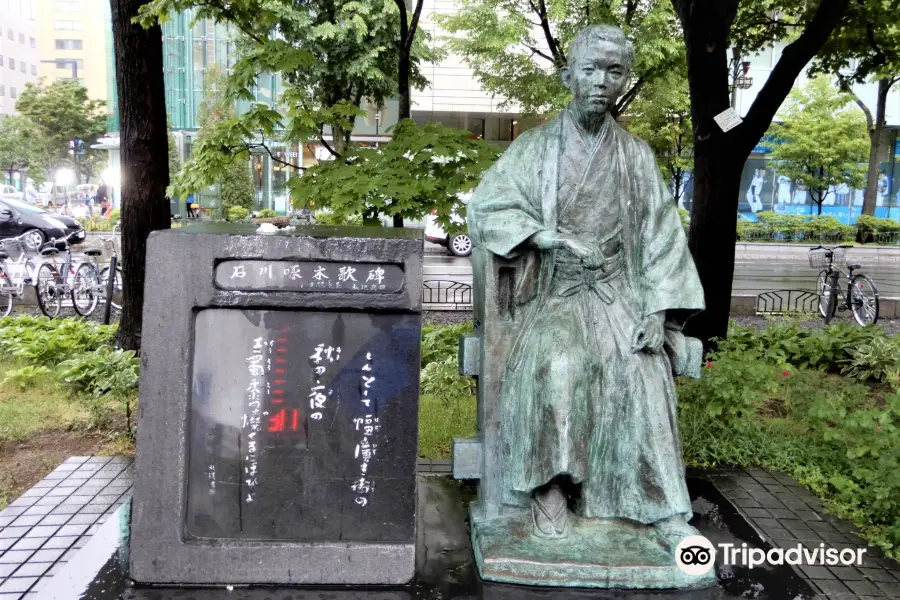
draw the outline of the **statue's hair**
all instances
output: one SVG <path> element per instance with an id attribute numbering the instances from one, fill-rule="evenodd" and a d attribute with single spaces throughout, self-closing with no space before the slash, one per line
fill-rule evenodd
<path id="1" fill-rule="evenodd" d="M 624 66 L 630 70 L 633 66 L 635 54 L 633 44 L 625 35 L 622 29 L 616 26 L 605 24 L 589 25 L 580 31 L 571 42 L 569 46 L 567 59 L 569 64 L 574 64 L 574 62 L 591 44 L 602 40 L 618 44 L 623 51 Z"/>

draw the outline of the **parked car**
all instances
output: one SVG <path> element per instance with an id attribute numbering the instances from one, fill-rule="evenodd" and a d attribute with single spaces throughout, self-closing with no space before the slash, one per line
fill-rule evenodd
<path id="1" fill-rule="evenodd" d="M 16 190 L 13 186 L 9 185 L 2 185 L 0 188 L 0 199 L 12 199 L 14 200 L 22 198 L 22 192 Z"/>
<path id="2" fill-rule="evenodd" d="M 60 239 L 72 233 L 77 233 L 69 241 L 74 244 L 84 241 L 86 236 L 83 228 L 78 221 L 70 217 L 53 214 L 39 207 L 27 204 L 19 200 L 4 198 L 0 201 L 0 238 L 6 238 L 18 236 L 27 233 L 31 234 L 26 238 L 26 244 L 30 250 L 35 251 L 48 240 L 54 238 Z"/>
<path id="3" fill-rule="evenodd" d="M 466 230 L 451 236 L 439 225 L 436 219 L 436 211 L 432 211 L 432 213 L 426 217 L 425 232 L 425 239 L 429 242 L 445 246 L 452 255 L 463 257 L 471 255 L 473 247 L 473 243 Z M 451 215 L 451 221 L 460 225 L 465 226 L 465 220 L 454 211 Z M 472 194 L 468 193 L 458 195 L 465 205 Z"/>

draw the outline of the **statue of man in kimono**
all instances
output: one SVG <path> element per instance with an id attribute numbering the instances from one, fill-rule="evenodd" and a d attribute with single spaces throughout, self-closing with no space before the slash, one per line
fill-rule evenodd
<path id="1" fill-rule="evenodd" d="M 635 50 L 619 28 L 601 25 L 587 27 L 572 41 L 562 79 L 575 98 L 554 121 L 521 134 L 487 173 L 468 204 L 468 224 L 476 247 L 507 259 L 524 256 L 524 266 L 515 287 L 517 334 L 502 381 L 500 404 L 504 494 L 510 505 L 531 506 L 534 535 L 544 538 L 566 538 L 572 520 L 622 520 L 657 533 L 673 547 L 697 531 L 686 523 L 692 516 L 678 432 L 673 368 L 677 369 L 679 344 L 685 344 L 679 326 L 689 314 L 704 309 L 704 295 L 674 202 L 660 174 L 651 148 L 618 125 L 610 112 L 628 82 Z"/>

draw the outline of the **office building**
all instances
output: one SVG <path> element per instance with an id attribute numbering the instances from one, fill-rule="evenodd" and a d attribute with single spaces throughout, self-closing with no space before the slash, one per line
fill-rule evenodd
<path id="1" fill-rule="evenodd" d="M 36 7 L 37 0 L 0 0 L 0 119 L 4 115 L 14 114 L 16 102 L 26 83 L 37 81 L 39 72 L 39 60 L 38 29 Z"/>

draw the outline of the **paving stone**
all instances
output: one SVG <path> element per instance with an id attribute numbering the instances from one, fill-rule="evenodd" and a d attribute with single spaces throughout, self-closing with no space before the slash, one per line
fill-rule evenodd
<path id="1" fill-rule="evenodd" d="M 86 533 L 91 535 L 95 533 L 100 528 L 101 524 L 95 524 L 91 526 L 87 529 Z"/>
<path id="2" fill-rule="evenodd" d="M 0 585 L 0 593 L 11 592 L 25 592 L 29 590 L 33 584 L 37 581 L 37 577 L 13 577 L 8 579 Z"/>
<path id="3" fill-rule="evenodd" d="M 78 553 L 81 549 L 73 547 L 64 552 L 61 556 L 60 560 L 65 561 L 69 561 L 73 559 L 76 553 Z"/>
<path id="4" fill-rule="evenodd" d="M 33 488 L 47 489 L 51 489 L 55 487 L 58 483 L 58 481 L 48 480 L 42 480 L 33 486 Z"/>
<path id="5" fill-rule="evenodd" d="M 45 495 L 46 490 L 40 488 L 36 488 L 32 487 L 27 490 L 21 494 L 20 494 L 19 498 L 36 497 L 41 497 Z"/>
<path id="6" fill-rule="evenodd" d="M 35 502 L 35 506 L 55 506 L 63 501 L 63 497 L 59 496 L 49 496 L 49 495 L 39 499 Z"/>
<path id="7" fill-rule="evenodd" d="M 84 514 L 101 515 L 108 509 L 109 505 L 101 504 L 103 505 L 90 504 L 83 507 L 79 512 L 79 514 Z"/>
<path id="8" fill-rule="evenodd" d="M 0 580 L 11 575 L 14 570 L 19 566 L 13 563 L 14 564 L 0 564 Z"/>
<path id="9" fill-rule="evenodd" d="M 52 565 L 52 563 L 34 563 L 30 562 L 21 566 L 15 573 L 15 577 L 41 577 Z"/>
<path id="10" fill-rule="evenodd" d="M 54 488 L 48 491 L 46 495 L 48 497 L 63 497 L 67 496 L 71 494 L 78 489 L 78 486 L 74 484 L 70 484 L 66 483 L 65 485 L 61 485 Z"/>
<path id="11" fill-rule="evenodd" d="M 66 525 L 61 527 L 57 535 L 64 536 L 75 536 L 80 535 L 87 530 L 87 525 Z"/>
<path id="12" fill-rule="evenodd" d="M 25 512 L 26 508 L 21 506 L 10 506 L 0 512 L 0 516 L 19 516 Z"/>
<path id="13" fill-rule="evenodd" d="M 32 506 L 26 510 L 23 514 L 28 515 L 38 515 L 43 516 L 49 514 L 56 507 L 52 506 Z"/>
<path id="14" fill-rule="evenodd" d="M 860 595 L 881 595 L 881 591 L 872 583 L 868 581 L 863 580 L 859 581 L 846 581 L 845 583 L 851 590 L 853 592 Z"/>
<path id="15" fill-rule="evenodd" d="M 751 497 L 745 498 L 737 498 L 733 496 L 729 499 L 739 507 L 743 509 L 750 508 L 762 508 L 762 504 L 757 500 Z"/>
<path id="16" fill-rule="evenodd" d="M 13 526 L 0 529 L 0 538 L 18 538 L 23 537 L 28 531 L 31 527 L 21 527 Z"/>
<path id="17" fill-rule="evenodd" d="M 32 527 L 30 531 L 26 535 L 26 537 L 49 537 L 56 533 L 59 528 L 58 526 L 42 525 Z"/>
<path id="18" fill-rule="evenodd" d="M 69 472 L 51 472 L 43 479 L 48 480 L 60 480 L 65 479 Z"/>
<path id="19" fill-rule="evenodd" d="M 864 574 L 854 567 L 848 566 L 835 566 L 829 568 L 839 580 L 846 582 L 864 580 Z"/>
<path id="20" fill-rule="evenodd" d="M 10 525 L 17 517 L 11 516 L 0 516 L 0 528 L 2 528 Z"/>
<path id="21" fill-rule="evenodd" d="M 58 561 L 45 573 L 45 577 L 51 576 L 56 574 L 65 567 L 67 563 L 63 561 Z"/>
<path id="22" fill-rule="evenodd" d="M 867 579 L 875 582 L 896 583 L 897 579 L 892 574 L 886 570 L 877 568 L 871 568 L 861 567 L 860 570 Z"/>
<path id="23" fill-rule="evenodd" d="M 14 550 L 37 550 L 47 541 L 48 537 L 37 537 L 27 538 L 27 537 L 19 540 L 9 549 Z"/>
<path id="24" fill-rule="evenodd" d="M 876 586 L 884 592 L 891 598 L 900 598 L 900 583 L 895 583 L 877 582 Z"/>
<path id="25" fill-rule="evenodd" d="M 832 544 L 841 543 L 848 543 L 849 539 L 844 535 L 838 532 L 821 532 L 821 535 L 824 541 Z"/>
<path id="26" fill-rule="evenodd" d="M 0 555 L 0 563 L 7 564 L 14 564 L 12 563 L 20 564 L 25 562 L 34 552 L 30 550 L 11 550 Z"/>
<path id="27" fill-rule="evenodd" d="M 14 593 L 0 593 L 0 600 L 19 600 L 24 598 L 24 594 L 18 592 Z"/>
<path id="28" fill-rule="evenodd" d="M 37 497 L 31 496 L 33 497 L 20 497 L 16 500 L 8 504 L 8 506 L 13 507 L 27 507 L 33 505 L 37 501 Z"/>
<path id="29" fill-rule="evenodd" d="M 40 521 L 42 517 L 38 516 L 30 515 L 23 515 L 16 518 L 11 525 L 16 526 L 21 526 L 30 527 L 36 525 Z"/>
<path id="30" fill-rule="evenodd" d="M 91 525 L 95 523 L 98 518 L 98 514 L 92 514 L 80 513 L 73 516 L 68 522 L 68 524 L 73 525 Z"/>
<path id="31" fill-rule="evenodd" d="M 807 577 L 811 579 L 835 579 L 834 574 L 825 567 L 812 565 L 801 565 L 800 568 Z"/>
<path id="32" fill-rule="evenodd" d="M 43 517 L 39 523 L 41 525 L 55 525 L 60 526 L 66 524 L 70 517 L 69 515 L 55 515 L 51 514 Z"/>
<path id="33" fill-rule="evenodd" d="M 768 509 L 768 511 L 772 517 L 780 520 L 785 519 L 796 519 L 798 518 L 792 510 L 786 509 Z"/>
<path id="34" fill-rule="evenodd" d="M 65 550 L 72 546 L 79 538 L 75 536 L 53 536 L 43 547 L 43 549 L 61 549 Z"/>
<path id="35" fill-rule="evenodd" d="M 836 580 L 826 580 L 816 580 L 816 585 L 825 593 L 831 597 L 832 594 L 849 594 L 851 593 L 848 587 L 841 582 Z"/>
<path id="36" fill-rule="evenodd" d="M 10 548 L 13 544 L 17 542 L 17 538 L 0 538 L 0 553 Z"/>
<path id="37" fill-rule="evenodd" d="M 63 504 L 54 508 L 50 514 L 53 515 L 59 515 L 63 514 L 68 515 L 72 515 L 78 512 L 79 506 L 71 505 L 67 505 Z"/>
<path id="38" fill-rule="evenodd" d="M 35 553 L 29 562 L 53 562 L 60 558 L 65 551 L 64 549 L 42 549 Z"/>
<path id="39" fill-rule="evenodd" d="M 804 522 L 813 530 L 821 533 L 830 532 L 834 532 L 836 531 L 831 524 L 823 521 L 805 520 Z"/>

